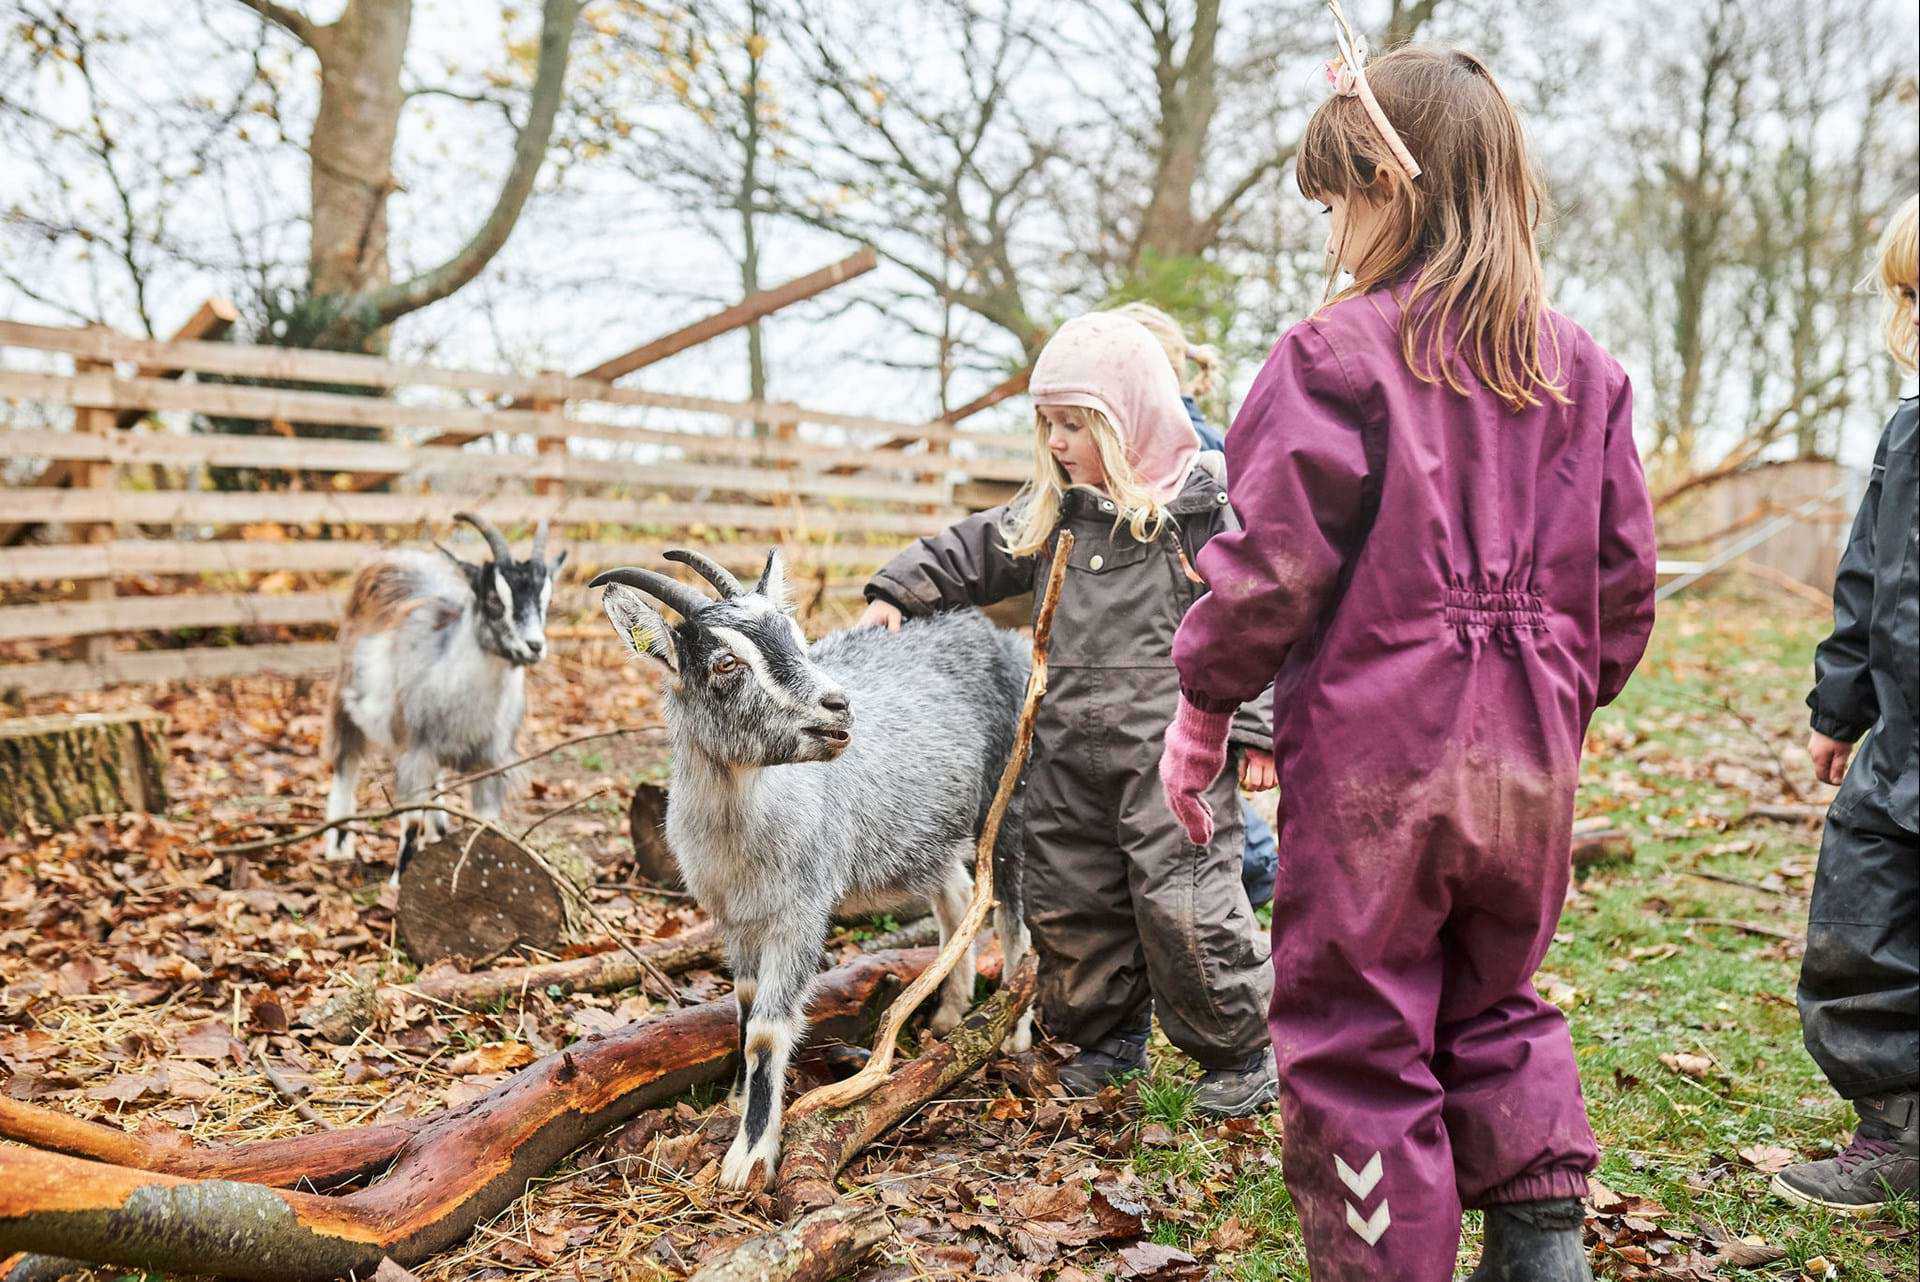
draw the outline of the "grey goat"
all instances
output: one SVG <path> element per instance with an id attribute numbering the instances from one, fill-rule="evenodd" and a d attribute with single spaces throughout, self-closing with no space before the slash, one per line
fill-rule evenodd
<path id="1" fill-rule="evenodd" d="M 716 601 L 664 574 L 632 568 L 607 571 L 589 586 L 609 585 L 602 606 L 628 646 L 669 668 L 665 708 L 673 754 L 665 833 L 689 889 L 721 928 L 733 974 L 739 1017 L 740 1060 L 734 1095 L 745 1116 L 719 1176 L 724 1187 L 744 1189 L 771 1177 L 778 1155 L 788 1057 L 804 1034 L 806 1004 L 835 911 L 884 911 L 930 901 L 944 939 L 959 925 L 971 898 L 974 848 L 1012 743 L 1029 665 L 1024 643 L 969 611 L 906 623 L 897 634 L 870 628 L 838 632 L 809 647 L 793 618 L 780 554 L 772 552 L 754 589 L 699 553 L 675 550 L 665 556 L 691 567 L 720 592 Z M 1029 947 L 1019 901 L 1020 817 L 1010 812 L 996 844 L 997 926 L 1009 975 Z M 970 950 L 944 985 L 929 1027 L 945 1033 L 960 1021 L 971 1001 L 975 972 Z M 1030 1045 L 1031 1025 L 1024 1020 L 1008 1040 L 1015 1051 Z M 641 593 L 669 607 L 682 621 L 671 628 Z"/>
<path id="2" fill-rule="evenodd" d="M 436 553 L 403 551 L 386 554 L 362 568 L 354 581 L 340 632 L 341 661 L 324 747 L 334 772 L 326 811 L 329 822 L 353 813 L 362 757 L 370 744 L 387 750 L 396 760 L 396 797 L 401 804 L 424 801 L 442 770 L 471 774 L 509 762 L 525 709 L 525 670 L 544 655 L 546 619 L 553 585 L 567 552 L 547 560 L 547 526 L 540 523 L 528 560 L 515 560 L 497 527 L 465 511 L 454 517 L 478 530 L 492 552 L 491 562 L 468 564 L 443 547 Z M 444 815 L 405 814 L 396 879 L 422 843 L 422 834 L 445 832 Z M 470 785 L 471 810 L 482 818 L 498 816 L 506 795 L 507 775 L 497 773 Z M 351 858 L 352 835 L 336 828 L 327 833 L 327 858 Z"/>

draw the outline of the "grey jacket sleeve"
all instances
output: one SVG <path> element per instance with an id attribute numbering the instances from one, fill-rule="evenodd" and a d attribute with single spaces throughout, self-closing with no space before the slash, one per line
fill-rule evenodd
<path id="1" fill-rule="evenodd" d="M 920 539 L 890 560 L 870 581 L 864 590 L 867 600 L 884 599 L 898 607 L 904 614 L 915 617 L 971 606 L 980 608 L 1034 589 L 1036 558 L 1009 555 L 1003 534 L 1008 511 L 1004 505 L 965 518 L 939 534 Z"/>
<path id="2" fill-rule="evenodd" d="M 1869 628 L 1873 610 L 1875 558 L 1874 540 L 1889 438 L 1883 434 L 1872 465 L 1869 482 L 1854 522 L 1848 545 L 1839 563 L 1834 590 L 1834 631 L 1817 648 L 1815 656 L 1815 685 L 1808 697 L 1812 729 L 1842 742 L 1856 742 L 1880 716 L 1869 661 Z"/>

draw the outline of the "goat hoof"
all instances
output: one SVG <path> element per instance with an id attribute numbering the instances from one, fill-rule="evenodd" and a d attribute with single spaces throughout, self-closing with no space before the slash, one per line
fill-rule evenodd
<path id="1" fill-rule="evenodd" d="M 1002 1052 L 1009 1055 L 1017 1055 L 1026 1053 L 1032 1049 L 1033 1035 L 1030 1021 L 1023 1018 L 1019 1025 L 1002 1042 Z"/>
<path id="2" fill-rule="evenodd" d="M 960 1004 L 950 1005 L 944 1003 L 929 1016 L 927 1027 L 929 1031 L 936 1036 L 945 1036 L 959 1026 L 966 1014 L 967 1006 Z"/>
<path id="3" fill-rule="evenodd" d="M 355 844 L 351 836 L 337 840 L 329 840 L 324 853 L 324 859 L 328 862 L 341 863 L 353 861 Z"/>
<path id="4" fill-rule="evenodd" d="M 761 1190 L 770 1184 L 774 1171 L 774 1160 L 777 1155 L 777 1145 L 764 1142 L 758 1147 L 759 1151 L 749 1149 L 743 1144 L 744 1137 L 730 1148 L 723 1161 L 718 1180 L 719 1187 L 727 1190 L 744 1192 Z"/>

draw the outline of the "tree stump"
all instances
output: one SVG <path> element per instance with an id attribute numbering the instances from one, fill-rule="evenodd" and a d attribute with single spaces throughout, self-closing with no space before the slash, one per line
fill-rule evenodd
<path id="1" fill-rule="evenodd" d="M 592 881 L 592 869 L 557 854 L 534 858 L 527 850 L 494 832 L 462 827 L 418 852 L 401 877 L 396 917 L 400 943 L 421 967 L 455 955 L 474 963 L 486 962 L 524 944 L 552 954 L 579 936 L 585 887 Z"/>
<path id="2" fill-rule="evenodd" d="M 636 867 L 643 879 L 676 892 L 685 889 L 677 862 L 663 834 L 668 800 L 667 789 L 659 785 L 642 782 L 635 789 L 629 811 L 629 823 Z"/>
<path id="3" fill-rule="evenodd" d="M 0 830 L 18 829 L 30 821 L 63 825 L 86 815 L 132 811 L 157 811 L 165 808 L 166 721 L 162 715 L 144 707 L 108 713 L 43 716 L 0 721 Z"/>

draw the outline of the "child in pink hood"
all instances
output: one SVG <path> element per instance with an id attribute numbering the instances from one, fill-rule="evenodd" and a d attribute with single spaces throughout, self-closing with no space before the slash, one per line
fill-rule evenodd
<path id="1" fill-rule="evenodd" d="M 1196 1102 L 1203 1111 L 1238 1116 L 1267 1104 L 1274 1090 L 1264 1019 L 1271 986 L 1265 952 L 1241 879 L 1242 836 L 1233 773 L 1214 781 L 1207 794 L 1226 821 L 1204 841 L 1189 841 L 1162 801 L 1155 769 L 1179 693 L 1171 646 L 1181 619 L 1202 589 L 1192 561 L 1211 538 L 1233 527 L 1218 454 L 1201 455 L 1173 373 L 1157 341 L 1136 319 L 1098 312 L 1063 325 L 1037 359 L 1030 386 L 1037 409 L 1034 478 L 1012 503 L 969 518 L 897 555 L 869 584 L 866 623 L 898 628 L 903 618 L 989 604 L 1030 591 L 1047 579 L 1056 532 L 1069 527 L 1076 536 L 1053 627 L 1048 693 L 1040 709 L 1022 795 L 1026 841 L 1024 902 L 1039 960 L 1039 1013 L 1051 1034 L 1080 1048 L 1061 1080 L 1082 1094 L 1145 1066 L 1146 1035 L 1155 1011 L 1170 1040 L 1205 1070 Z M 1272 787 L 1268 700 L 1258 691 L 1226 718 L 1241 759 L 1238 778 L 1250 788 Z"/>
<path id="2" fill-rule="evenodd" d="M 1547 307 L 1533 232 L 1541 201 L 1518 118 L 1483 63 L 1461 50 L 1404 47 L 1360 70 L 1354 57 L 1337 69 L 1338 93 L 1310 120 L 1297 160 L 1301 190 L 1331 207 L 1332 248 L 1353 284 L 1278 342 L 1227 439 L 1232 500 L 1246 528 L 1216 538 L 1197 562 L 1211 589 L 1186 616 L 1174 648 L 1184 694 L 1162 768 L 1168 799 L 1197 842 L 1226 811 L 1210 792 L 1237 704 L 1277 679 L 1276 757 L 1286 800 L 1273 911 L 1275 986 L 1272 1021 L 1285 1123 L 1284 1169 L 1316 1282 L 1446 1282 L 1453 1277 L 1463 1206 L 1486 1209 L 1486 1251 L 1473 1282 L 1588 1282 L 1580 1201 L 1597 1158 L 1566 1020 L 1530 983 L 1556 928 L 1570 872 L 1570 829 L 1583 740 L 1593 711 L 1619 694 L 1640 658 L 1653 622 L 1654 537 L 1624 371 L 1585 331 Z"/>

